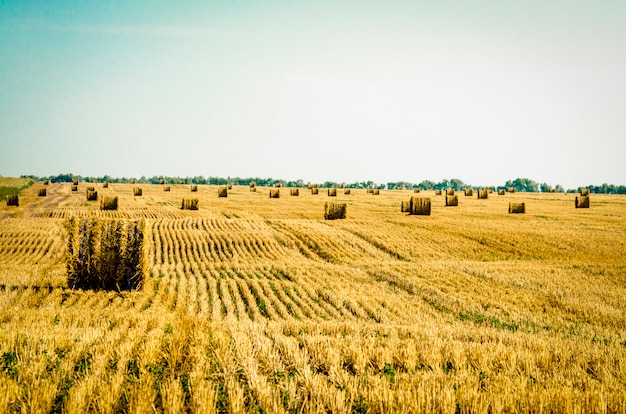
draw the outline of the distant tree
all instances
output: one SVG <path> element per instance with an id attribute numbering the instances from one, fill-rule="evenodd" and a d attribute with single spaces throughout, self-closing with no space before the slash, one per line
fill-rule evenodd
<path id="1" fill-rule="evenodd" d="M 552 188 L 549 184 L 545 183 L 542 183 L 540 186 L 541 193 L 542 192 L 550 192 Z"/>
<path id="2" fill-rule="evenodd" d="M 565 191 L 563 187 L 559 184 L 558 183 L 555 187 L 556 192 L 560 193 L 564 193 Z"/>

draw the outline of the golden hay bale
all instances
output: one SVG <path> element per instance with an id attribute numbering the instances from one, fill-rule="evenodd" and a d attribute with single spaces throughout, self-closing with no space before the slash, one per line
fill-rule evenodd
<path id="1" fill-rule="evenodd" d="M 131 179 L 130 182 L 130 184 L 136 184 L 136 180 L 135 179 Z"/>
<path id="2" fill-rule="evenodd" d="M 456 195 L 446 195 L 446 199 L 445 206 L 458 206 L 458 196 Z"/>
<path id="3" fill-rule="evenodd" d="M 411 197 L 410 201 L 409 210 L 410 215 L 431 215 L 431 197 Z"/>
<path id="4" fill-rule="evenodd" d="M 224 186 L 218 188 L 218 197 L 227 197 L 228 195 L 228 187 Z"/>
<path id="5" fill-rule="evenodd" d="M 117 210 L 118 208 L 118 197 L 116 196 L 114 197 L 103 197 L 101 200 L 100 209 L 103 210 Z"/>
<path id="6" fill-rule="evenodd" d="M 373 189 L 369 189 L 369 188 L 365 191 L 369 194 L 373 194 L 374 190 Z"/>
<path id="7" fill-rule="evenodd" d="M 517 190 L 513 187 L 510 187 L 506 190 L 511 193 L 515 193 L 516 191 Z"/>
<path id="8" fill-rule="evenodd" d="M 277 187 L 276 189 L 270 189 L 269 192 L 269 198 L 280 198 L 280 191 Z"/>
<path id="9" fill-rule="evenodd" d="M 109 183 L 108 182 L 104 182 L 103 184 L 103 188 L 107 188 L 109 187 Z"/>
<path id="10" fill-rule="evenodd" d="M 590 191 L 589 190 L 588 188 L 581 188 L 580 191 L 580 195 L 583 196 L 589 196 Z"/>
<path id="11" fill-rule="evenodd" d="M 309 183 L 307 186 L 307 190 L 308 188 L 309 190 L 313 188 L 313 185 Z"/>
<path id="12" fill-rule="evenodd" d="M 78 190 L 78 186 L 76 185 L 72 185 L 71 187 L 71 191 L 73 192 L 77 192 Z"/>
<path id="13" fill-rule="evenodd" d="M 450 195 L 454 195 L 455 193 L 454 189 L 449 188 L 447 189 L 446 190 L 446 196 Z"/>
<path id="14" fill-rule="evenodd" d="M 583 195 L 579 196 L 576 196 L 575 201 L 575 208 L 590 208 L 590 197 L 587 195 L 584 196 Z"/>
<path id="15" fill-rule="evenodd" d="M 185 181 L 184 180 L 180 180 L 179 183 L 180 185 L 184 185 L 185 183 Z"/>
<path id="16" fill-rule="evenodd" d="M 349 189 L 344 189 L 344 195 L 349 195 L 351 194 L 351 190 Z"/>
<path id="17" fill-rule="evenodd" d="M 488 194 L 492 194 L 493 192 L 493 190 L 492 189 L 488 189 Z"/>
<path id="18" fill-rule="evenodd" d="M 46 178 L 43 182 L 44 185 L 49 185 L 49 180 L 47 179 Z"/>
<path id="19" fill-rule="evenodd" d="M 249 186 L 252 188 L 253 188 L 257 185 L 253 182 L 251 182 Z"/>
<path id="20" fill-rule="evenodd" d="M 435 195 L 437 196 L 442 195 L 442 190 L 435 190 Z"/>
<path id="21" fill-rule="evenodd" d="M 199 199 L 187 199 L 183 198 L 182 203 L 181 209 L 186 210 L 198 210 L 199 208 Z"/>
<path id="22" fill-rule="evenodd" d="M 299 196 L 299 189 L 297 188 L 293 189 L 290 189 L 290 195 L 293 196 Z"/>
<path id="23" fill-rule="evenodd" d="M 401 201 L 401 212 L 410 212 L 410 201 Z"/>
<path id="24" fill-rule="evenodd" d="M 488 190 L 486 189 L 479 189 L 477 192 L 477 198 L 480 199 L 488 199 Z"/>
<path id="25" fill-rule="evenodd" d="M 319 189 L 316 187 L 315 187 L 311 189 L 311 194 L 313 195 L 317 195 L 319 193 Z"/>
<path id="26" fill-rule="evenodd" d="M 280 188 L 282 186 L 281 183 L 276 183 L 274 187 L 276 188 Z"/>
<path id="27" fill-rule="evenodd" d="M 399 186 L 395 189 L 399 190 L 403 190 L 404 188 L 401 186 Z"/>
<path id="28" fill-rule="evenodd" d="M 171 191 L 171 187 L 169 186 L 164 186 L 163 188 L 165 192 L 169 192 Z"/>
<path id="29" fill-rule="evenodd" d="M 164 185 L 165 184 L 165 180 L 163 179 L 161 179 L 159 183 L 159 184 Z"/>
<path id="30" fill-rule="evenodd" d="M 380 194 L 380 190 L 378 189 L 374 189 L 372 192 L 373 195 L 378 195 Z"/>
<path id="31" fill-rule="evenodd" d="M 19 199 L 18 195 L 7 195 L 6 198 L 6 205 L 9 206 L 19 206 Z"/>
<path id="32" fill-rule="evenodd" d="M 347 204 L 343 203 L 343 204 L 334 203 L 330 202 L 326 202 L 325 205 L 324 219 L 327 220 L 345 219 L 347 215 Z"/>
<path id="33" fill-rule="evenodd" d="M 520 203 L 516 203 L 510 202 L 509 205 L 509 214 L 524 214 L 525 212 L 525 204 L 524 202 Z"/>
<path id="34" fill-rule="evenodd" d="M 73 179 L 72 182 L 73 185 L 77 186 L 79 183 L 77 179 Z"/>
<path id="35" fill-rule="evenodd" d="M 465 189 L 464 192 L 465 196 L 471 196 L 469 197 L 473 196 L 473 189 L 469 188 L 470 189 Z"/>
<path id="36" fill-rule="evenodd" d="M 341 189 L 343 189 L 344 188 L 344 184 L 339 184 L 338 188 Z"/>
<path id="37" fill-rule="evenodd" d="M 256 192 L 257 188 L 255 187 L 250 187 L 250 192 Z"/>
<path id="38" fill-rule="evenodd" d="M 417 188 L 413 189 L 413 192 L 416 193 L 420 193 L 421 191 L 421 189 Z"/>
<path id="39" fill-rule="evenodd" d="M 333 196 L 333 197 L 337 195 L 337 189 L 335 188 L 329 188 L 328 191 L 328 196 Z"/>
<path id="40" fill-rule="evenodd" d="M 138 290 L 142 288 L 148 269 L 146 244 L 144 243 L 146 228 L 144 221 L 132 221 L 112 219 L 86 218 L 72 217 L 66 221 L 65 226 L 68 233 L 68 240 L 66 254 L 66 263 L 68 275 L 68 286 L 72 289 Z"/>
<path id="41" fill-rule="evenodd" d="M 227 187 L 228 190 L 232 190 L 232 186 L 233 188 L 232 184 L 229 184 Z"/>
<path id="42" fill-rule="evenodd" d="M 134 196 L 142 196 L 142 189 L 139 187 L 135 187 L 134 186 L 133 191 Z"/>
<path id="43" fill-rule="evenodd" d="M 556 193 L 556 189 L 552 188 L 551 188 L 549 192 L 552 193 Z"/>
<path id="44" fill-rule="evenodd" d="M 498 189 L 498 195 L 505 195 L 506 193 L 504 189 L 500 189 L 499 191 Z"/>
<path id="45" fill-rule="evenodd" d="M 43 189 L 39 189 L 38 194 L 38 196 L 42 197 L 46 197 L 47 195 L 47 189 L 45 188 L 41 188 Z"/>
<path id="46" fill-rule="evenodd" d="M 196 185 L 192 185 L 190 188 L 191 192 L 197 192 L 198 190 L 198 186 Z"/>
<path id="47" fill-rule="evenodd" d="M 97 201 L 98 197 L 98 195 L 97 191 L 93 190 L 87 190 L 86 193 L 87 201 Z"/>

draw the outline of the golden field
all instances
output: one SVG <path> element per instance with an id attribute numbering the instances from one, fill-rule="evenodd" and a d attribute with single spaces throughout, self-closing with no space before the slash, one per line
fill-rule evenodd
<path id="1" fill-rule="evenodd" d="M 295 198 L 283 187 L 279 199 L 269 199 L 269 188 L 234 187 L 226 198 L 218 198 L 218 186 L 200 186 L 193 194 L 188 185 L 172 185 L 169 193 L 161 185 L 95 184 L 99 197 L 119 195 L 119 211 L 100 211 L 100 201 L 86 201 L 84 182 L 74 194 L 70 184 L 50 184 L 47 197 L 38 197 L 39 182 L 22 192 L 19 208 L 0 205 L 0 412 L 345 412 L 626 412 L 626 195 L 591 195 L 591 209 L 574 209 L 574 194 L 492 193 L 486 201 L 458 193 L 459 207 L 445 207 L 445 196 L 435 196 L 433 191 L 381 191 L 380 196 L 353 189 L 329 198 L 324 188 L 316 195 L 303 188 Z M 65 219 L 76 215 L 146 220 L 150 274 L 141 292 L 82 291 L 68 289 L 64 255 L 66 246 Z M 432 197 L 432 216 L 410 216 L 400 212 L 400 203 L 415 195 Z M 347 202 L 347 220 L 323 221 L 324 205 L 328 201 Z M 199 198 L 199 211 L 180 210 L 182 198 Z M 526 214 L 508 215 L 508 202 L 526 202 Z M 133 197 L 133 187 L 142 187 L 143 196 Z"/>

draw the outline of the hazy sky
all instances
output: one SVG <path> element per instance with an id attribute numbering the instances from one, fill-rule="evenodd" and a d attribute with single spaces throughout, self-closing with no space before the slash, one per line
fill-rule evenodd
<path id="1" fill-rule="evenodd" d="M 161 175 L 253 176 L 320 181 L 419 181 L 457 178 L 475 185 L 496 185 L 519 176 L 572 189 L 582 184 L 626 183 L 626 1 L 282 1 L 278 2 L 204 1 L 35 1 L 1 0 L 0 5 L 0 175 L 76 173 L 83 175 L 143 176 Z"/>

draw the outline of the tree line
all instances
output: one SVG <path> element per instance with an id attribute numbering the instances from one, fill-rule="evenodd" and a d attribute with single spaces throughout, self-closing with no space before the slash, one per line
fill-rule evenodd
<path id="1" fill-rule="evenodd" d="M 84 176 L 68 173 L 42 177 L 31 175 L 23 175 L 22 178 L 29 178 L 36 181 L 47 179 L 53 182 L 70 182 L 75 179 L 81 181 L 90 182 L 129 183 L 135 179 L 137 183 L 150 184 L 158 184 L 162 181 L 168 184 L 178 184 L 182 182 L 186 184 L 232 185 L 247 186 L 253 183 L 259 186 L 274 186 L 278 184 L 284 187 L 296 187 L 301 188 L 313 183 L 300 180 L 289 180 L 255 177 L 242 178 L 238 177 L 213 177 L 195 176 L 191 177 L 169 176 L 157 176 L 136 178 L 132 177 L 114 177 L 107 175 L 98 177 Z M 527 178 L 517 178 L 513 180 L 508 180 L 501 186 L 477 186 L 465 183 L 461 179 L 454 178 L 438 181 L 424 180 L 418 183 L 402 181 L 383 183 L 377 183 L 373 181 L 359 181 L 351 183 L 328 181 L 321 183 L 314 183 L 323 188 L 337 188 L 340 184 L 347 188 L 357 189 L 362 188 L 385 189 L 391 190 L 400 189 L 443 190 L 451 188 L 457 191 L 462 191 L 468 188 L 486 188 L 494 190 L 514 188 L 516 192 L 549 192 L 553 190 L 560 193 L 566 192 L 562 185 L 551 186 L 547 183 L 539 183 Z M 578 192 L 582 188 L 588 188 L 591 193 L 606 194 L 626 194 L 626 185 L 605 184 L 599 185 L 589 185 L 567 190 L 567 192 Z"/>

